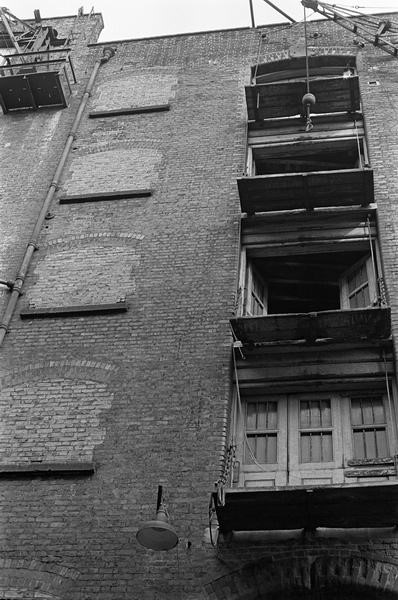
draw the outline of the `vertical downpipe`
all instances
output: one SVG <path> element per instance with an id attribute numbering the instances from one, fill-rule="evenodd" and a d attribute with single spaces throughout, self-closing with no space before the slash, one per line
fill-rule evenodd
<path id="1" fill-rule="evenodd" d="M 25 278 L 34 252 L 37 248 L 38 239 L 47 213 L 59 184 L 61 176 L 67 160 L 72 144 L 76 137 L 76 133 L 89 98 L 100 66 L 105 63 L 115 54 L 115 50 L 110 47 L 105 47 L 101 58 L 96 61 L 94 67 L 82 98 L 80 104 L 54 175 L 29 241 L 13 286 L 12 291 L 0 323 L 0 346 L 2 345 L 19 298 L 21 294 Z"/>

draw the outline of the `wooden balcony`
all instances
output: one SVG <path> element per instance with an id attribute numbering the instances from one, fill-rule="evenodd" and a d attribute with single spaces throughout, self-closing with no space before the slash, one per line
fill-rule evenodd
<path id="1" fill-rule="evenodd" d="M 369 169 L 341 169 L 343 170 L 315 171 L 307 172 L 264 175 L 237 178 L 242 212 L 250 213 L 300 209 L 312 209 L 318 207 L 335 207 L 359 205 L 366 206 L 374 202 L 373 183 L 373 171 Z"/>
<path id="2" fill-rule="evenodd" d="M 20 110 L 35 110 L 50 107 L 67 107 L 68 99 L 72 91 L 70 84 L 76 82 L 73 67 L 67 51 L 62 48 L 60 55 L 58 50 L 52 49 L 51 51 L 9 55 L 6 59 L 8 64 L 0 67 L 0 103 L 4 114 Z"/>
<path id="3" fill-rule="evenodd" d="M 391 331 L 390 314 L 390 308 L 369 308 L 345 310 L 336 310 L 307 313 L 278 314 L 256 317 L 242 317 L 230 319 L 236 338 L 245 344 L 292 342 L 301 340 L 309 343 L 313 343 L 320 339 L 338 342 L 373 341 L 388 339 Z"/>
<path id="4" fill-rule="evenodd" d="M 254 531 L 302 529 L 313 530 L 318 527 L 335 528 L 364 528 L 397 526 L 398 522 L 398 481 L 378 483 L 328 485 L 316 487 L 287 487 L 254 489 L 234 489 L 226 490 L 224 507 L 218 503 L 217 494 L 213 496 L 220 528 L 223 533 L 231 531 Z"/>
<path id="5" fill-rule="evenodd" d="M 302 80 L 289 82 L 278 82 L 246 86 L 246 96 L 248 119 L 257 121 L 270 118 L 294 116 L 303 113 L 302 99 L 307 91 L 306 82 L 304 78 Z M 318 78 L 310 80 L 310 92 L 316 96 L 316 103 L 312 111 L 315 114 L 345 112 L 353 112 L 360 109 L 360 98 L 358 80 L 357 75 L 346 78 L 342 77 Z"/>

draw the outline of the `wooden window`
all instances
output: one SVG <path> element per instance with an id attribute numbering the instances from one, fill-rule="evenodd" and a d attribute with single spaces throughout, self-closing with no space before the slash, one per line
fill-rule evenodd
<path id="1" fill-rule="evenodd" d="M 248 443 L 245 449 L 245 463 L 250 464 L 256 461 L 265 464 L 273 464 L 277 463 L 277 451 L 278 421 L 277 402 L 273 401 L 252 401 L 246 403 L 246 419 L 245 426 Z"/>
<path id="2" fill-rule="evenodd" d="M 239 465 L 239 487 L 253 487 L 319 485 L 352 483 L 354 477 L 364 482 L 364 473 L 354 474 L 350 468 L 353 461 L 367 461 L 365 475 L 372 480 L 389 478 L 389 473 L 381 473 L 376 459 L 392 459 L 395 436 L 392 423 L 395 418 L 385 396 L 382 392 L 345 394 L 340 392 L 298 393 L 248 397 L 242 403 L 237 422 L 236 440 Z M 369 467 L 369 460 L 377 462 Z"/>
<path id="3" fill-rule="evenodd" d="M 351 419 L 353 440 L 354 458 L 359 459 L 383 458 L 389 456 L 387 430 L 387 424 L 385 407 L 382 397 L 365 397 L 351 398 Z"/>
<path id="4" fill-rule="evenodd" d="M 343 253 L 337 252 L 306 254 L 291 256 L 279 256 L 261 257 L 253 259 L 247 257 L 242 316 L 257 317 L 266 315 L 304 313 L 344 309 L 353 309 L 374 307 L 378 305 L 379 298 L 377 290 L 375 266 L 367 251 L 347 251 Z"/>
<path id="5" fill-rule="evenodd" d="M 267 283 L 255 267 L 252 262 L 248 262 L 247 266 L 246 281 L 246 287 L 245 285 L 246 292 L 244 313 L 248 316 L 261 316 L 267 314 Z"/>
<path id="6" fill-rule="evenodd" d="M 377 301 L 377 296 L 375 276 L 374 270 L 371 258 L 368 257 L 359 261 L 346 271 L 342 278 L 340 283 L 342 308 L 362 308 L 375 305 Z"/>
<path id="7" fill-rule="evenodd" d="M 332 425 L 330 398 L 322 400 L 301 400 L 299 409 L 300 413 L 299 422 L 300 420 L 300 463 L 323 462 L 329 462 L 333 460 Z"/>

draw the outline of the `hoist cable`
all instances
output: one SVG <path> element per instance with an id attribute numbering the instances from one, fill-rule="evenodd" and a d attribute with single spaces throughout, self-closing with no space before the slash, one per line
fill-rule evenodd
<path id="1" fill-rule="evenodd" d="M 359 165 L 359 167 L 362 171 L 363 167 L 363 164 L 361 151 L 359 138 L 359 134 L 356 120 L 354 121 L 355 125 L 356 137 L 358 153 Z"/>
<path id="2" fill-rule="evenodd" d="M 377 298 L 373 300 L 372 299 L 372 303 L 380 304 L 380 292 L 378 284 L 377 269 L 375 257 L 374 252 L 370 220 L 369 216 L 368 214 L 366 224 L 367 224 L 369 244 L 370 248 L 371 257 L 374 280 L 376 282 L 377 288 L 376 290 Z M 370 288 L 369 291 L 370 293 Z"/>
<path id="3" fill-rule="evenodd" d="M 262 49 L 262 45 L 263 37 L 261 31 L 260 33 L 260 37 L 258 47 L 256 63 L 254 75 L 254 83 L 256 83 L 257 73 L 259 65 L 261 51 Z"/>
<path id="4" fill-rule="evenodd" d="M 245 446 L 247 447 L 250 457 L 256 466 L 258 466 L 261 471 L 265 472 L 267 471 L 257 460 L 255 456 L 249 443 L 247 435 L 245 426 L 245 422 L 242 405 L 239 384 L 238 373 L 236 359 L 235 354 L 233 348 L 233 361 L 235 378 L 236 392 L 238 406 L 238 410 L 241 422 L 241 424 Z"/>
<path id="5" fill-rule="evenodd" d="M 306 89 L 307 93 L 310 93 L 309 71 L 308 45 L 307 26 L 306 12 L 306 9 L 304 6 L 304 26 L 305 48 L 305 53 L 306 75 Z"/>

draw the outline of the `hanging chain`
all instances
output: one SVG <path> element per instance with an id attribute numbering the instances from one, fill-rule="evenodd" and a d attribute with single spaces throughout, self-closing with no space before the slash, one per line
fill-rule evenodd
<path id="1" fill-rule="evenodd" d="M 236 460 L 236 445 L 230 444 L 227 449 L 224 458 L 223 468 L 220 477 L 216 483 L 217 497 L 218 505 L 225 506 L 225 492 L 224 487 L 227 485 L 231 485 L 232 475 Z"/>

